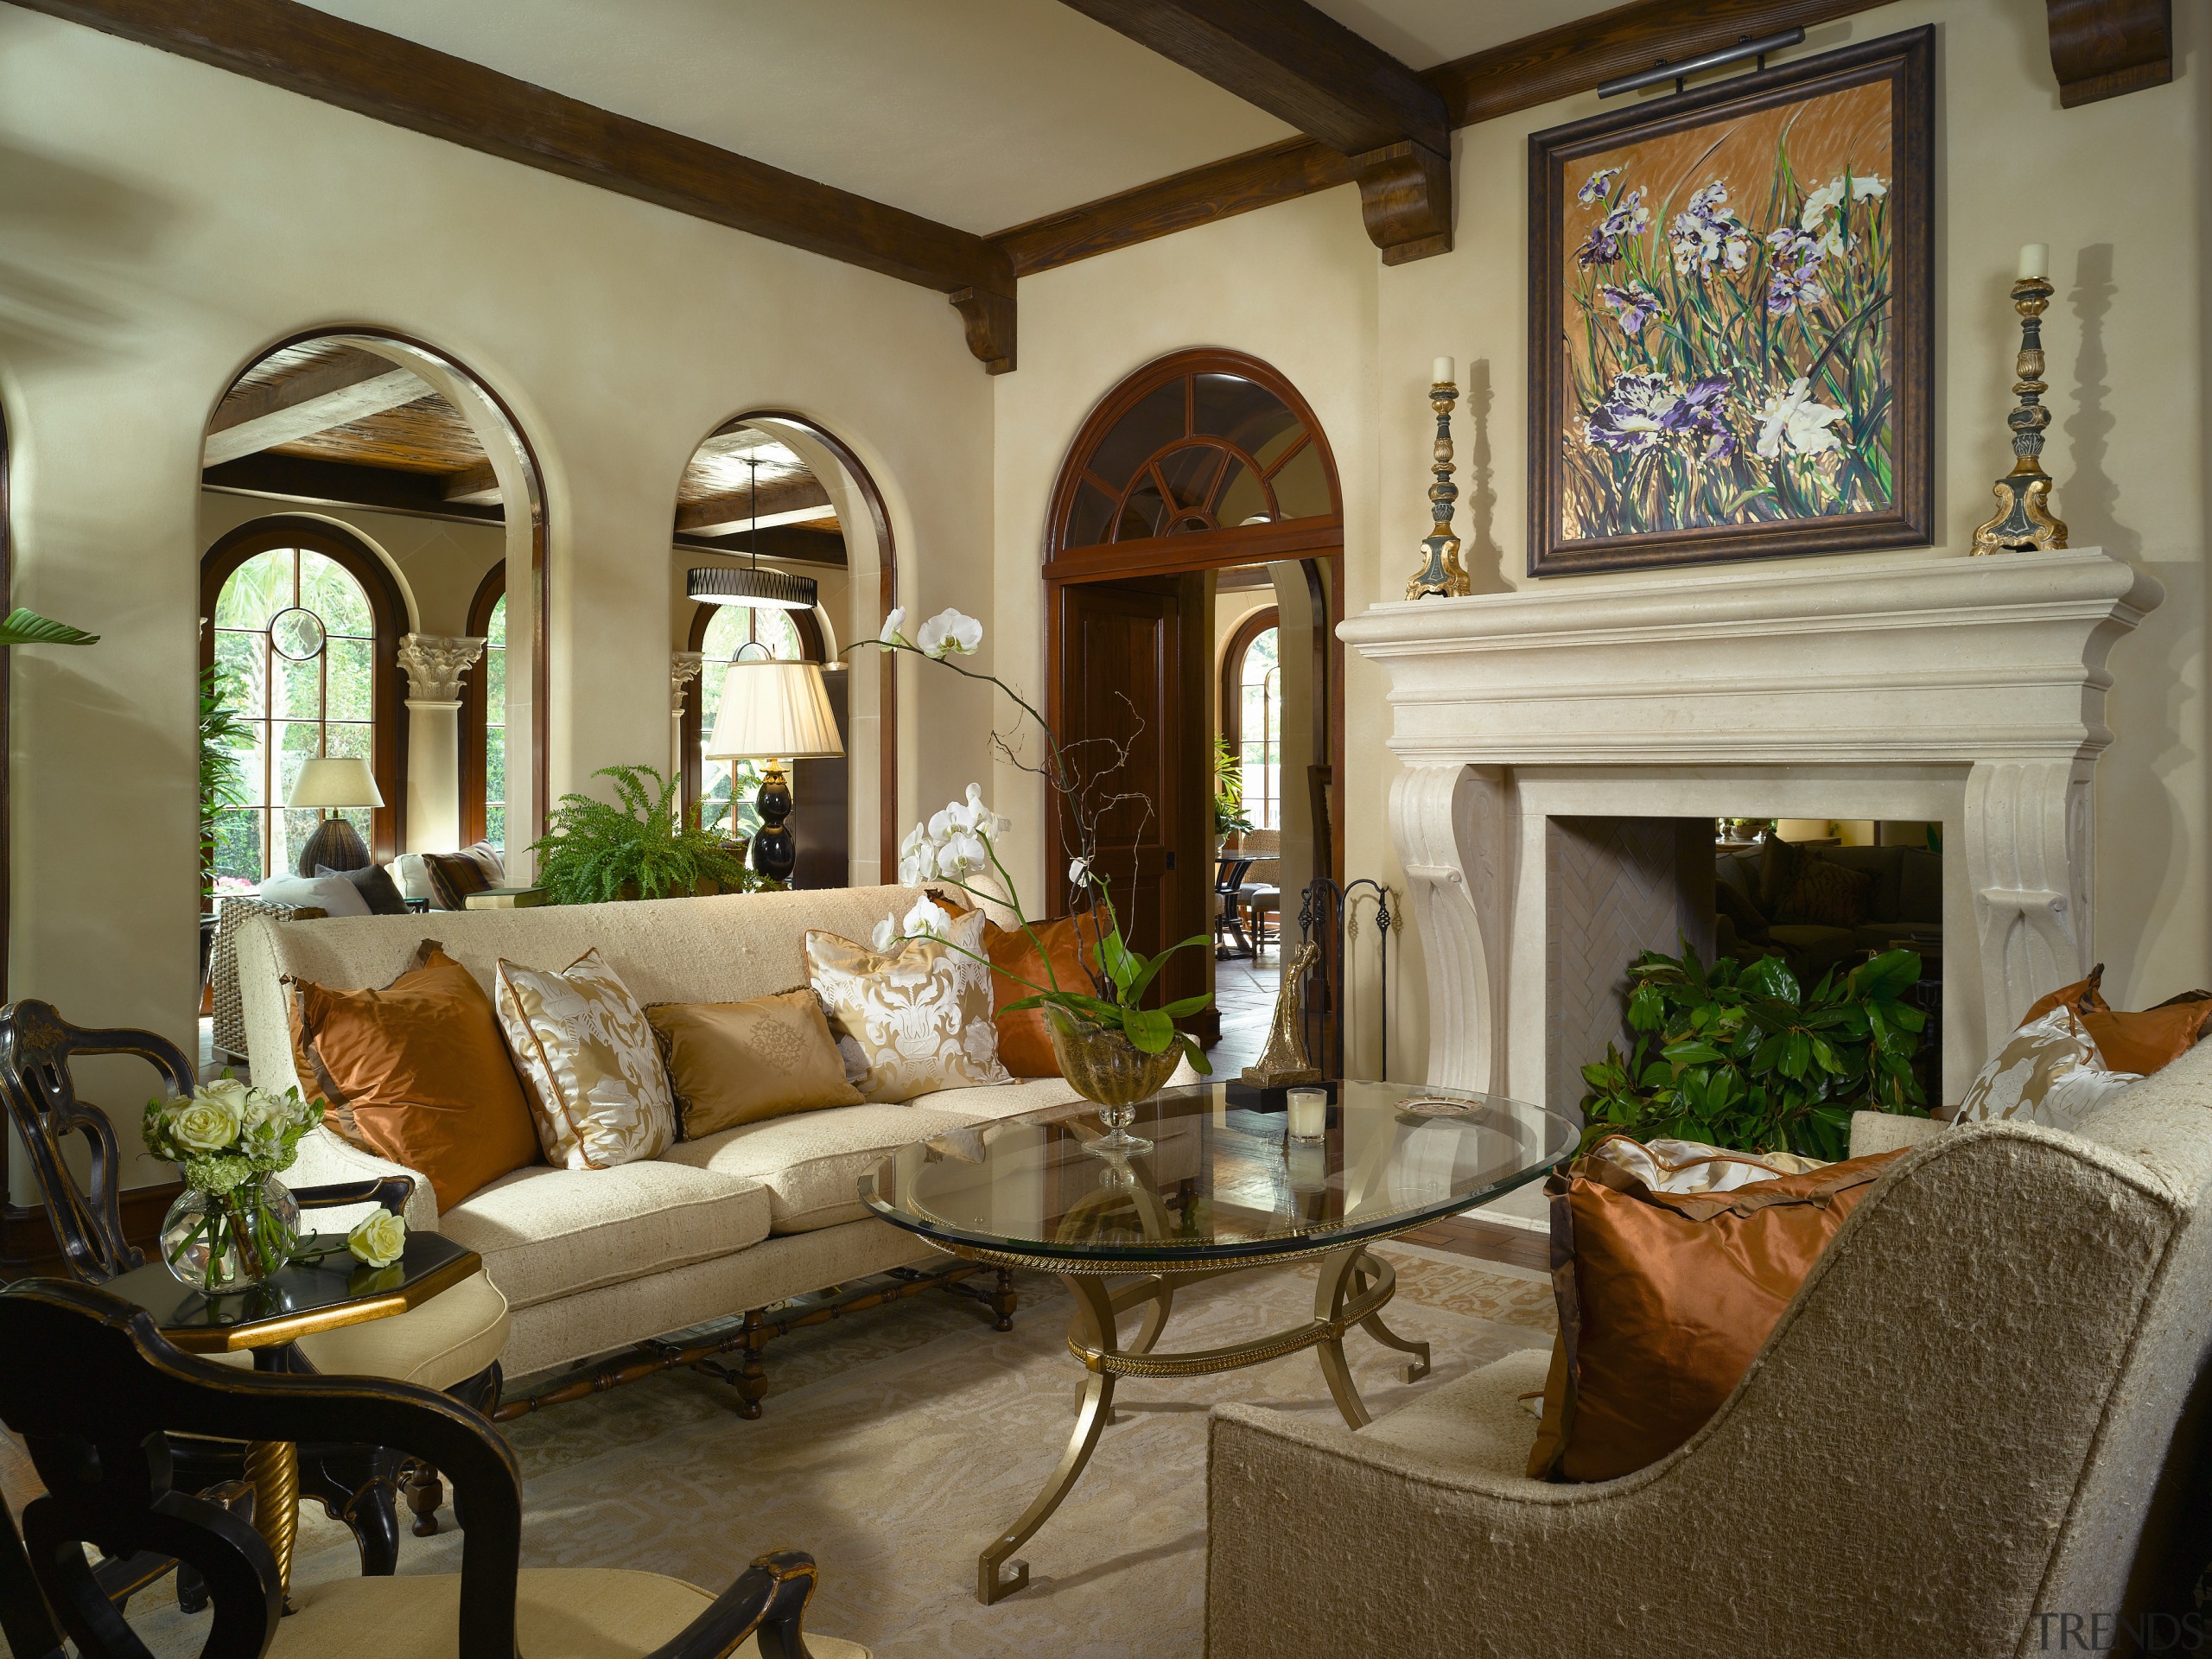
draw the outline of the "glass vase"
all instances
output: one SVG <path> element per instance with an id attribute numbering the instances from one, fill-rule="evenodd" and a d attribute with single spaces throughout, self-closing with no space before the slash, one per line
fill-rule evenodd
<path id="1" fill-rule="evenodd" d="M 1099 1106 L 1098 1116 L 1108 1134 L 1087 1146 L 1090 1151 L 1128 1154 L 1152 1150 L 1153 1141 L 1128 1132 L 1136 1117 L 1136 1104 L 1163 1088 L 1179 1064 L 1180 1052 L 1175 1046 L 1157 1056 L 1137 1049 L 1122 1032 L 1084 1020 L 1052 1004 L 1046 1004 L 1048 1028 L 1063 1076 L 1080 1096 Z"/>
<path id="2" fill-rule="evenodd" d="M 161 1256 L 170 1272 L 181 1282 L 212 1296 L 245 1291 L 271 1277 L 289 1262 L 298 1242 L 299 1208 L 286 1185 L 272 1174 L 247 1181 L 223 1195 L 188 1188 L 169 1209 L 160 1235 Z"/>

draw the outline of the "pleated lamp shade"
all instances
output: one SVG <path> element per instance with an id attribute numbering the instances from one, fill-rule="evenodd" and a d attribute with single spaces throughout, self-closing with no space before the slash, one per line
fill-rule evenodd
<path id="1" fill-rule="evenodd" d="M 840 756 L 845 753 L 818 664 L 766 659 L 734 662 L 727 668 L 715 729 L 702 749 L 707 759 L 790 760 Z"/>
<path id="2" fill-rule="evenodd" d="M 367 762 L 360 758 L 333 757 L 310 760 L 305 762 L 286 800 L 287 807 L 334 809 L 365 807 L 380 808 L 385 804 Z"/>

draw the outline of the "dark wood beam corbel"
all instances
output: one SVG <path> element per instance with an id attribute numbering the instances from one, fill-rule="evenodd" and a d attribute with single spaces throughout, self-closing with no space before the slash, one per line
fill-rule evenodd
<path id="1" fill-rule="evenodd" d="M 2050 55 L 2058 84 L 2062 106 L 2069 108 L 2171 82 L 2175 70 L 2171 0 L 2047 0 Z"/>
<path id="2" fill-rule="evenodd" d="M 1413 70 L 1305 0 L 1064 0 L 1070 5 L 1260 107 L 1347 158 L 1361 193 L 1363 219 L 1370 238 L 1393 265 L 1447 251 L 1452 246 L 1451 125 L 1443 94 Z"/>

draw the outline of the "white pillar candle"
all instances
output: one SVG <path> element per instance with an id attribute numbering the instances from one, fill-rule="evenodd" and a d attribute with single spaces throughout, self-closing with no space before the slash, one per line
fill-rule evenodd
<path id="1" fill-rule="evenodd" d="M 2018 280 L 2047 280 L 2049 273 L 2049 245 L 2033 243 L 2022 245 L 2020 250 L 2018 270 Z"/>
<path id="2" fill-rule="evenodd" d="M 1315 1141 L 1324 1138 L 1326 1129 L 1327 1091 L 1319 1088 L 1291 1088 L 1287 1091 L 1289 1135 L 1295 1140 Z"/>
<path id="3" fill-rule="evenodd" d="M 1455 385 L 1455 360 L 1450 356 L 1440 356 L 1433 359 L 1432 372 L 1432 385 Z"/>

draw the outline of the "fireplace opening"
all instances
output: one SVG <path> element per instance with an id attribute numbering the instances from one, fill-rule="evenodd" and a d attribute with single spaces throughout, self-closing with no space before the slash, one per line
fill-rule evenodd
<path id="1" fill-rule="evenodd" d="M 1675 958 L 1694 950 L 1700 961 L 1777 959 L 1808 995 L 1827 975 L 1841 977 L 1887 950 L 1910 951 L 1919 971 L 1903 997 L 1926 1017 L 1912 1068 L 1929 1106 L 1942 1105 L 1943 866 L 1941 824 L 1853 818 L 1795 819 L 1732 815 L 1714 818 L 1557 816 L 1546 819 L 1547 1096 L 1554 1104 L 1579 1109 L 1587 1090 L 1582 1068 L 1636 1046 L 1628 1016 L 1630 966 L 1647 950 Z"/>

